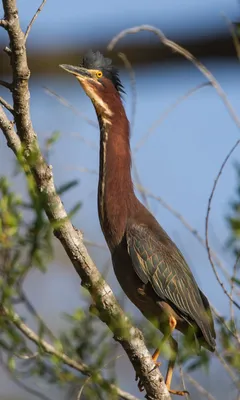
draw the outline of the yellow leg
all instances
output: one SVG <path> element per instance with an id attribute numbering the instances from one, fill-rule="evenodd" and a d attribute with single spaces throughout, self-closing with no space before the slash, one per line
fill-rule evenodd
<path id="1" fill-rule="evenodd" d="M 168 368 L 165 381 L 167 387 L 170 393 L 183 396 L 187 394 L 190 394 L 186 391 L 179 391 L 170 389 L 172 378 L 175 363 L 178 350 L 178 346 L 176 341 L 173 339 L 171 335 L 174 330 L 176 326 L 177 322 L 175 318 L 171 316 L 169 319 L 169 327 L 168 331 L 164 336 L 158 349 L 156 349 L 152 356 L 152 358 L 156 366 L 157 367 L 161 365 L 161 363 L 157 362 L 157 360 L 160 354 L 161 349 L 164 343 L 168 340 L 173 351 L 173 355 L 171 360 L 169 361 Z M 141 381 L 139 381 L 138 386 L 139 390 L 142 391 L 144 390 L 144 387 Z M 138 376 L 136 376 L 136 380 L 138 380 Z"/>
<path id="2" fill-rule="evenodd" d="M 189 393 L 188 391 L 174 390 L 170 389 L 171 383 L 173 372 L 174 367 L 175 363 L 175 359 L 174 361 L 170 361 L 168 367 L 166 378 L 165 382 L 168 390 L 171 394 L 179 395 L 182 396 L 189 395 Z"/>
<path id="3" fill-rule="evenodd" d="M 169 362 L 165 381 L 167 388 L 171 394 L 180 395 L 180 396 L 184 396 L 189 393 L 186 391 L 182 391 L 174 390 L 170 389 L 173 373 L 174 368 L 178 351 L 178 345 L 175 339 L 171 336 L 168 337 L 171 348 L 173 351 L 172 359 Z M 176 326 L 176 320 L 172 317 L 170 317 L 169 326 L 170 324 L 170 336 Z"/>
<path id="4" fill-rule="evenodd" d="M 159 367 L 161 364 L 161 362 L 157 362 L 158 359 L 160 354 L 160 350 L 158 347 L 154 352 L 152 356 L 152 358 L 154 362 L 156 365 L 157 366 Z"/>

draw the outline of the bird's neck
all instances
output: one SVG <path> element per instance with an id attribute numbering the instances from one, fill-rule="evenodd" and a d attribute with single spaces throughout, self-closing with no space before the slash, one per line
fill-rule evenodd
<path id="1" fill-rule="evenodd" d="M 131 175 L 131 157 L 129 139 L 129 124 L 121 101 L 119 98 L 119 104 L 115 104 L 113 112 L 111 116 L 98 115 L 100 130 L 100 159 L 99 174 L 98 197 L 98 208 L 100 223 L 106 240 L 111 251 L 120 243 L 125 232 L 127 220 L 135 208 L 136 202 Z"/>

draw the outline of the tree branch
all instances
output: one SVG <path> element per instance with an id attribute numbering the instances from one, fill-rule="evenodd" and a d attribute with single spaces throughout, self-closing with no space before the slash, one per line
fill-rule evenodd
<path id="1" fill-rule="evenodd" d="M 0 126 L 7 141 L 7 145 L 14 151 L 15 155 L 16 155 L 20 152 L 22 147 L 20 139 L 16 133 L 14 129 L 13 123 L 8 119 L 5 113 L 2 108 L 1 106 L 0 109 Z"/>
<path id="2" fill-rule="evenodd" d="M 11 105 L 1 97 L 0 98 L 0 104 L 2 104 L 8 111 L 14 115 L 14 111 Z"/>
<path id="3" fill-rule="evenodd" d="M 107 47 L 111 52 L 118 42 L 127 35 L 132 34 L 136 34 L 142 31 L 146 31 L 154 33 L 159 39 L 163 45 L 170 48 L 174 52 L 180 54 L 188 60 L 205 76 L 215 89 L 222 100 L 225 106 L 236 125 L 240 130 L 240 121 L 236 113 L 228 99 L 226 94 L 217 80 L 209 70 L 195 57 L 187 50 L 181 46 L 167 38 L 160 29 L 150 25 L 140 25 L 127 29 L 123 30 L 111 40 Z"/>
<path id="4" fill-rule="evenodd" d="M 29 24 L 26 31 L 25 36 L 25 44 L 27 40 L 27 39 L 33 24 L 35 21 L 38 15 L 41 11 L 45 4 L 47 0 L 43 0 L 41 4 L 34 15 Z"/>
<path id="5" fill-rule="evenodd" d="M 4 19 L 0 19 L 0 27 L 4 27 L 2 28 L 7 29 L 8 26 L 8 22 Z"/>
<path id="6" fill-rule="evenodd" d="M 238 139 L 234 145 L 227 154 L 227 155 L 224 160 L 214 181 L 213 187 L 208 200 L 208 204 L 205 222 L 205 238 L 207 251 L 209 260 L 216 278 L 224 293 L 235 306 L 239 309 L 240 309 L 240 304 L 239 304 L 233 299 L 231 294 L 229 294 L 225 287 L 223 283 L 220 279 L 213 261 L 211 253 L 210 244 L 209 246 L 208 231 L 209 219 L 212 201 L 218 182 L 223 171 L 228 161 L 232 154 L 240 143 L 240 139 Z"/>
<path id="7" fill-rule="evenodd" d="M 9 24 L 8 30 L 11 50 L 11 61 L 13 73 L 13 106 L 16 113 L 16 123 L 17 131 L 24 149 L 23 154 L 30 167 L 36 182 L 39 192 L 44 198 L 44 209 L 50 221 L 55 226 L 54 234 L 60 241 L 82 281 L 82 285 L 87 288 L 92 297 L 100 319 L 107 324 L 114 334 L 115 340 L 119 342 L 127 354 L 137 374 L 140 378 L 146 390 L 148 399 L 157 400 L 169 400 L 170 396 L 159 369 L 155 367 L 153 360 L 145 345 L 141 332 L 132 325 L 121 309 L 110 288 L 104 280 L 91 259 L 83 243 L 82 236 L 72 225 L 63 206 L 62 202 L 55 189 L 52 171 L 52 167 L 46 164 L 42 156 L 32 124 L 30 114 L 28 81 L 30 73 L 28 68 L 24 35 L 20 27 L 15 0 L 3 0 L 5 18 Z M 9 138 L 13 128 L 5 125 L 3 117 L 3 124 L 0 119 L 0 125 L 6 137 L 14 152 L 19 144 Z"/>
<path id="8" fill-rule="evenodd" d="M 184 377 L 186 377 L 189 381 L 198 391 L 198 392 L 204 396 L 209 400 L 216 400 L 215 397 L 214 397 L 204 388 L 194 379 L 188 374 L 189 373 L 184 372 Z"/>
<path id="9" fill-rule="evenodd" d="M 7 82 L 3 80 L 0 80 L 0 85 L 10 90 L 11 92 L 12 90 L 12 84 Z"/>
<path id="10" fill-rule="evenodd" d="M 30 76 L 30 72 L 28 68 L 24 34 L 21 29 L 20 26 L 19 18 L 15 0 L 3 0 L 3 6 L 5 14 L 5 19 L 8 24 L 7 31 L 9 36 L 11 53 L 10 55 L 13 77 L 12 87 L 13 105 L 14 110 L 17 111 L 15 119 L 18 134 L 23 141 L 26 147 L 24 151 L 27 155 L 30 143 L 34 147 L 36 137 L 31 120 L 29 108 L 29 102 L 30 94 L 28 88 L 28 80 Z"/>
<path id="11" fill-rule="evenodd" d="M 91 369 L 85 364 L 79 361 L 76 361 L 69 357 L 63 352 L 58 350 L 52 345 L 43 339 L 42 339 L 31 329 L 23 322 L 17 313 L 10 311 L 4 306 L 1 310 L 2 315 L 6 316 L 27 338 L 38 346 L 41 346 L 47 354 L 56 356 L 60 360 L 66 365 L 67 365 L 75 370 L 80 372 L 84 375 L 91 377 L 92 373 Z M 106 380 L 99 374 L 95 375 L 96 379 L 100 384 L 104 384 L 114 391 L 125 400 L 138 400 L 136 397 L 122 390 L 115 385 L 110 383 Z"/>

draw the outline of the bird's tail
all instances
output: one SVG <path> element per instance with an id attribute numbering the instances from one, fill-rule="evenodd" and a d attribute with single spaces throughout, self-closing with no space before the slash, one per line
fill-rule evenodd
<path id="1" fill-rule="evenodd" d="M 201 296 L 205 311 L 200 319 L 198 325 L 201 331 L 202 335 L 205 340 L 204 339 L 204 343 L 199 336 L 198 338 L 201 344 L 209 350 L 213 352 L 215 350 L 216 344 L 215 340 L 216 338 L 216 334 L 215 332 L 213 319 L 211 311 L 210 305 L 207 298 L 202 292 L 199 288 L 199 291 Z"/>

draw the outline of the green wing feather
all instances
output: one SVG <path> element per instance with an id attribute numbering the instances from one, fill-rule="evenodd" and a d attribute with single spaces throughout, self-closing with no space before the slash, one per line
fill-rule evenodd
<path id="1" fill-rule="evenodd" d="M 194 321 L 198 326 L 211 349 L 215 348 L 215 333 L 212 318 L 208 301 L 199 289 L 190 269 L 181 253 L 162 228 L 158 224 L 158 229 L 153 232 L 145 225 L 131 224 L 126 232 L 128 251 L 133 263 L 135 271 L 139 277 L 145 284 L 149 282 L 160 299 L 167 302 L 176 309 L 178 314 L 184 318 L 189 322 Z"/>

